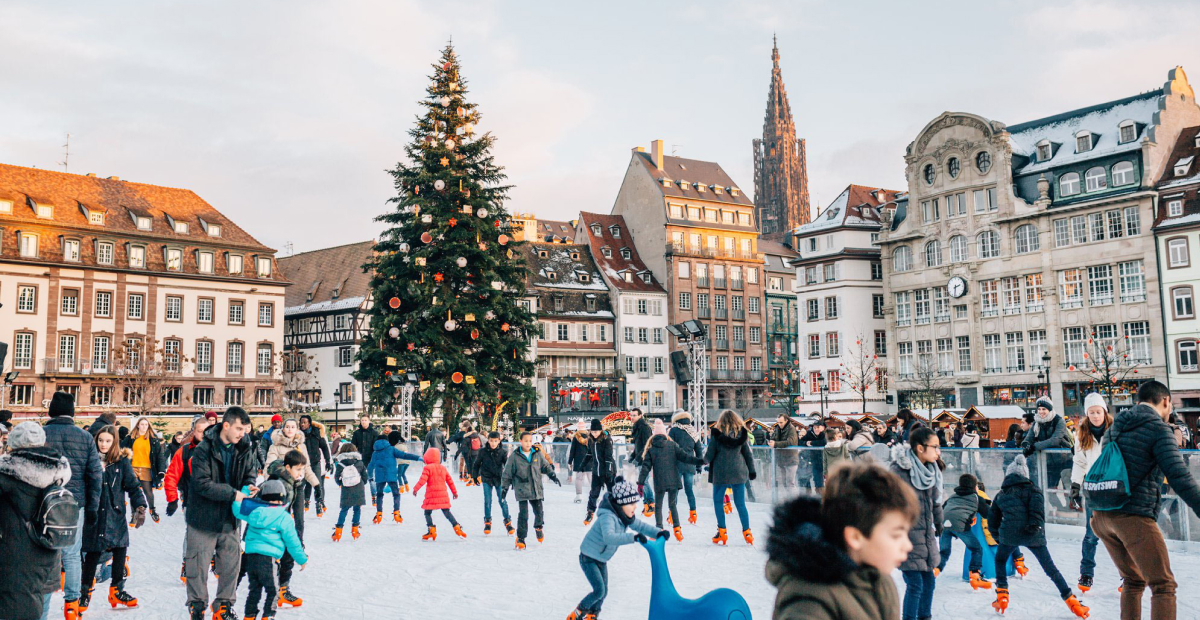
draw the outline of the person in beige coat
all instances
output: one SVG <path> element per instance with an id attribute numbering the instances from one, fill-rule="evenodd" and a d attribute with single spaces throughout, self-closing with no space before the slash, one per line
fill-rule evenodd
<path id="1" fill-rule="evenodd" d="M 307 452 L 305 448 L 305 435 L 299 429 L 298 422 L 294 419 L 289 419 L 284 422 L 283 427 L 272 432 L 272 442 L 268 450 L 264 469 L 276 460 L 282 460 L 291 450 L 298 450 L 307 457 Z M 304 471 L 304 480 L 313 486 L 318 485 L 320 481 L 312 470 L 311 461 L 307 461 Z"/>

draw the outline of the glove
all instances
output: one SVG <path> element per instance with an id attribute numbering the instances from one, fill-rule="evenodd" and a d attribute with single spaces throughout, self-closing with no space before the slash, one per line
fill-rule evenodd
<path id="1" fill-rule="evenodd" d="M 456 500 L 458 499 L 458 494 L 454 493 L 456 494 L 453 494 L 453 499 Z"/>
<path id="2" fill-rule="evenodd" d="M 1034 535 L 1038 533 L 1040 529 L 1036 524 L 1028 524 L 1023 528 L 1023 532 L 1028 535 Z"/>
<path id="3" fill-rule="evenodd" d="M 561 487 L 562 483 L 556 476 L 552 476 L 551 479 L 557 486 Z"/>
<path id="4" fill-rule="evenodd" d="M 168 502 L 168 504 L 166 511 L 167 516 L 173 516 L 178 509 L 178 500 Z"/>
<path id="5" fill-rule="evenodd" d="M 138 507 L 135 512 L 134 517 L 132 523 L 135 529 L 139 528 L 145 523 L 146 515 L 146 507 Z"/>
<path id="6" fill-rule="evenodd" d="M 1081 491 L 1081 485 L 1077 483 L 1072 483 L 1070 491 L 1070 506 L 1072 510 L 1079 511 L 1083 511 Z"/>
<path id="7" fill-rule="evenodd" d="M 644 495 L 644 485 L 638 483 L 637 487 L 637 491 L 639 496 Z"/>
<path id="8" fill-rule="evenodd" d="M 667 539 L 670 537 L 670 533 L 664 529 L 659 531 L 656 535 L 656 539 Z"/>
<path id="9" fill-rule="evenodd" d="M 1022 447 L 1022 453 L 1027 457 L 1031 456 L 1035 452 L 1034 445 L 1030 444 Z"/>
<path id="10" fill-rule="evenodd" d="M 757 475 L 755 471 L 751 471 L 749 474 L 749 480 L 753 480 L 752 481 L 756 479 Z"/>
<path id="11" fill-rule="evenodd" d="M 648 540 L 645 536 L 639 533 L 635 535 L 635 541 L 641 544 L 645 544 L 649 541 Z"/>

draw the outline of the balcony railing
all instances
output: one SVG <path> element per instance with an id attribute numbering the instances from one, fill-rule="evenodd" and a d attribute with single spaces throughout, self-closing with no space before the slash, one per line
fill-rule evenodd
<path id="1" fill-rule="evenodd" d="M 1038 313 L 1044 310 L 1044 303 L 1037 303 L 1035 304 L 1028 304 L 1025 309 L 1026 313 Z"/>
<path id="2" fill-rule="evenodd" d="M 697 315 L 699 318 L 706 319 L 711 318 L 711 309 L 708 307 L 698 307 L 697 310 Z"/>
<path id="3" fill-rule="evenodd" d="M 729 339 L 715 339 L 715 350 L 729 350 Z"/>
<path id="4" fill-rule="evenodd" d="M 610 368 L 602 370 L 592 369 L 583 369 L 576 367 L 570 367 L 548 368 L 543 367 L 538 369 L 537 377 L 542 378 L 590 377 L 605 378 L 619 378 L 623 376 L 623 371 L 614 368 Z"/>
<path id="5" fill-rule="evenodd" d="M 734 280 L 730 280 L 730 288 L 737 290 L 743 290 L 744 286 L 744 281 L 739 279 Z"/>
<path id="6" fill-rule="evenodd" d="M 725 289 L 727 281 L 725 278 L 718 278 L 714 277 L 714 280 L 713 284 L 714 288 Z"/>
<path id="7" fill-rule="evenodd" d="M 733 340 L 733 351 L 746 351 L 746 340 Z"/>
<path id="8" fill-rule="evenodd" d="M 1122 303 L 1133 303 L 1142 302 L 1146 301 L 1146 296 L 1144 292 L 1139 293 L 1129 293 L 1121 295 L 1121 299 Z"/>
<path id="9" fill-rule="evenodd" d="M 716 381 L 762 381 L 765 375 L 763 371 L 759 370 L 739 370 L 717 369 L 709 369 L 709 380 Z"/>
<path id="10" fill-rule="evenodd" d="M 735 320 L 745 320 L 745 311 L 740 309 L 732 310 L 732 318 Z"/>
<path id="11" fill-rule="evenodd" d="M 936 323 L 948 323 L 950 320 L 950 314 L 938 314 L 940 315 L 935 315 L 935 319 L 934 319 Z"/>
<path id="12" fill-rule="evenodd" d="M 981 310 L 981 316 L 986 317 L 994 317 L 999 315 L 999 312 L 998 308 L 990 308 Z"/>
<path id="13" fill-rule="evenodd" d="M 715 318 L 720 319 L 728 319 L 728 310 L 725 308 L 718 308 L 715 310 L 716 314 Z"/>
<path id="14" fill-rule="evenodd" d="M 90 359 L 72 358 L 68 359 L 52 358 L 42 358 L 43 372 L 48 375 L 53 374 L 109 374 L 115 372 L 110 361 L 106 358 Z"/>
<path id="15" fill-rule="evenodd" d="M 698 277 L 695 279 L 697 287 L 707 288 L 710 284 L 709 278 L 706 276 Z"/>

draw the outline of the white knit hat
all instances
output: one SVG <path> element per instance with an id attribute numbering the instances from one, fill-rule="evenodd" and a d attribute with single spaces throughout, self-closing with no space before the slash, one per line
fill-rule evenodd
<path id="1" fill-rule="evenodd" d="M 1108 412 L 1108 407 L 1102 395 L 1097 392 L 1091 392 L 1085 396 L 1084 405 L 1085 414 L 1092 406 L 1097 406 Z"/>
<path id="2" fill-rule="evenodd" d="M 46 437 L 43 427 L 35 422 L 31 421 L 26 421 L 15 426 L 8 435 L 8 445 L 10 449 L 16 450 L 41 447 L 45 445 Z"/>

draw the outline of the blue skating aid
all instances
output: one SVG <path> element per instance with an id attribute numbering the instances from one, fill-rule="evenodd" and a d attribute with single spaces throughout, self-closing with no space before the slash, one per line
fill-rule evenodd
<path id="1" fill-rule="evenodd" d="M 751 620 L 751 613 L 745 600 L 739 593 L 727 588 L 721 588 L 710 592 L 697 599 L 685 599 L 678 593 L 671 578 L 665 556 L 665 540 L 656 538 L 643 544 L 650 557 L 652 568 L 652 579 L 649 620 Z"/>
<path id="2" fill-rule="evenodd" d="M 981 525 L 981 519 L 977 519 L 975 524 L 971 528 L 970 533 L 979 541 L 982 548 L 982 568 L 981 575 L 986 579 L 994 580 L 996 576 L 995 571 L 995 563 L 996 547 L 989 546 Z M 963 548 L 963 570 L 962 575 L 963 581 L 969 581 L 969 564 L 970 552 Z M 1006 566 L 1007 576 L 1015 575 L 1015 566 L 1011 556 Z"/>

